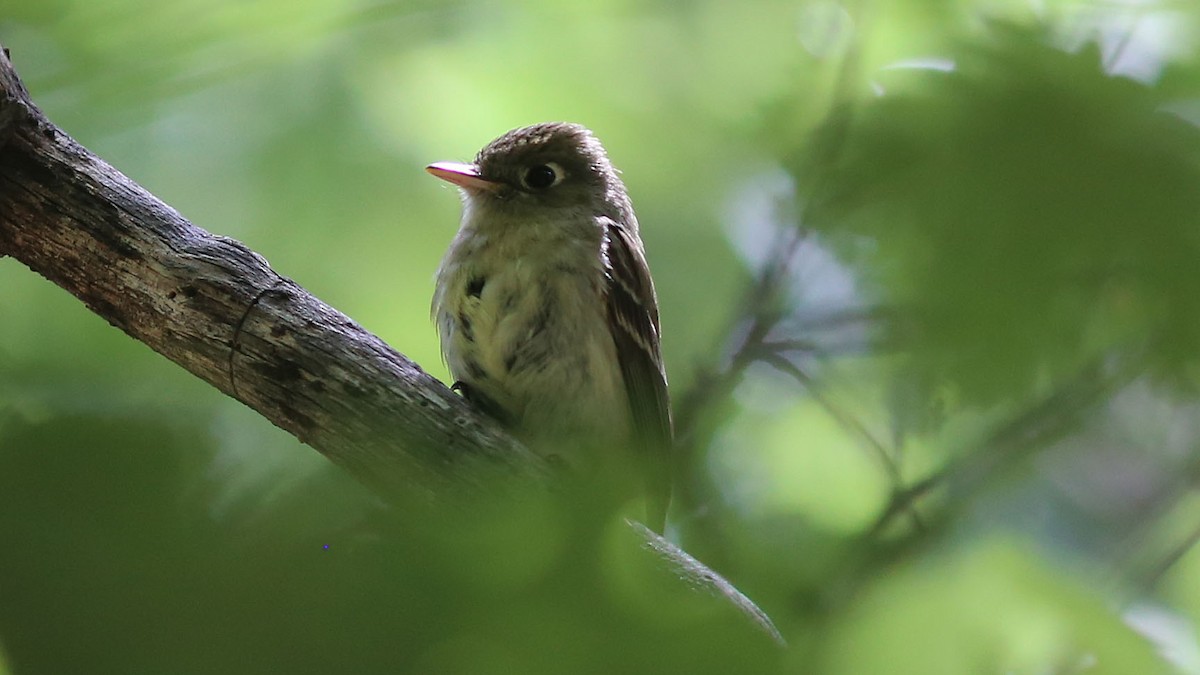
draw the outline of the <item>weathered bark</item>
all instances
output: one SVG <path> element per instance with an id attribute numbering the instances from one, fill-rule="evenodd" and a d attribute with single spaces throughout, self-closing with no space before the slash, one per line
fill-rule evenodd
<path id="1" fill-rule="evenodd" d="M 84 148 L 45 118 L 30 100 L 5 54 L 0 60 L 0 250 L 72 293 L 113 325 L 245 404 L 384 494 L 436 493 L 445 481 L 480 475 L 463 466 L 492 464 L 529 471 L 542 466 L 535 456 L 420 368 L 360 326 L 271 269 L 265 260 L 238 242 L 204 231 Z"/>

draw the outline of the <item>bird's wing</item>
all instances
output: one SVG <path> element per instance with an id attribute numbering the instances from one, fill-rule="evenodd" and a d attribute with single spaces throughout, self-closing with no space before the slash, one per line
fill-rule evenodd
<path id="1" fill-rule="evenodd" d="M 671 489 L 671 472 L 670 451 L 673 434 L 665 372 L 660 351 L 659 315 L 653 286 L 641 247 L 632 233 L 615 221 L 605 218 L 608 264 L 606 297 L 608 317 L 629 402 L 638 443 L 646 467 L 649 526 L 659 532 L 663 530 Z"/>

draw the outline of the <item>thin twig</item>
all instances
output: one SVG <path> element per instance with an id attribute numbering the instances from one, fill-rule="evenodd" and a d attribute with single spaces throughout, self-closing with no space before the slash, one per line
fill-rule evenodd
<path id="1" fill-rule="evenodd" d="M 943 505 L 943 512 L 953 512 L 958 503 L 978 493 L 981 485 L 995 477 L 999 469 L 1053 442 L 1069 430 L 1079 417 L 1104 397 L 1130 381 L 1138 372 L 1136 364 L 1130 364 L 1106 375 L 1104 364 L 1106 357 L 1102 355 L 1080 370 L 1079 374 L 1056 390 L 998 428 L 972 452 L 960 455 L 942 468 L 895 494 L 866 535 L 873 538 L 885 531 L 898 514 L 913 509 L 917 500 L 938 486 L 953 483 L 960 488 L 957 492 L 961 497 Z"/>
<path id="2" fill-rule="evenodd" d="M 900 468 L 889 449 L 867 429 L 866 425 L 849 413 L 838 406 L 822 391 L 822 387 L 811 376 L 795 363 L 775 353 L 763 353 L 758 357 L 764 362 L 797 380 L 813 398 L 839 425 L 862 441 L 871 451 L 887 474 L 892 485 L 900 485 L 902 481 Z"/>

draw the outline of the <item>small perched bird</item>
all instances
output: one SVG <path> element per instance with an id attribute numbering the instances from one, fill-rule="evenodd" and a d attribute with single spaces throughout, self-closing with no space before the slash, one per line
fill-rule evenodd
<path id="1" fill-rule="evenodd" d="M 662 532 L 670 493 L 669 451 L 673 433 L 666 380 L 661 354 L 657 301 L 633 209 L 624 186 L 601 144 L 589 130 L 577 124 L 552 122 L 512 130 L 483 147 L 471 164 L 443 162 L 430 165 L 426 171 L 461 188 L 463 203 L 462 223 L 438 270 L 432 308 L 445 358 L 461 394 L 475 405 L 502 422 L 533 447 L 551 452 L 571 468 L 601 467 L 607 458 L 631 460 L 645 472 L 648 526 Z"/>

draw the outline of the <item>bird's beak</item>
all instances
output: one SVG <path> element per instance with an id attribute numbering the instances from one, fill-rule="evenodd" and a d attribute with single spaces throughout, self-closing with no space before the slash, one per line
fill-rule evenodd
<path id="1" fill-rule="evenodd" d="M 503 187 L 503 183 L 482 178 L 476 165 L 451 162 L 437 162 L 426 167 L 426 171 L 436 177 L 471 191 L 479 191 L 496 192 Z"/>

